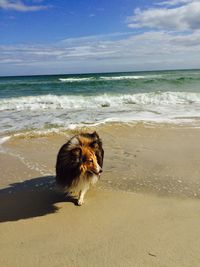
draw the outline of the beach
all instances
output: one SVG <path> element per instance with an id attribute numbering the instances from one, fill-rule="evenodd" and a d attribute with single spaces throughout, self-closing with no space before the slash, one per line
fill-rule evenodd
<path id="1" fill-rule="evenodd" d="M 149 123 L 108 123 L 101 125 L 46 134 L 29 132 L 14 135 L 1 145 L 0 158 L 1 162 L 0 195 L 0 247 L 0 266 L 199 266 L 200 258 L 199 254 L 200 236 L 200 210 L 199 206 L 200 186 L 199 175 L 200 171 L 199 158 L 200 145 L 198 141 L 200 134 L 200 128 L 185 124 Z M 80 130 L 92 132 L 96 130 L 102 138 L 105 152 L 104 167 L 103 173 L 98 184 L 87 193 L 84 205 L 80 207 L 76 206 L 74 201 L 67 200 L 55 187 L 55 164 L 57 152 L 61 145 Z"/>
<path id="2" fill-rule="evenodd" d="M 200 0 L 84 1 L 0 0 L 0 210 L 0 267 L 200 267 L 200 84 Z"/>

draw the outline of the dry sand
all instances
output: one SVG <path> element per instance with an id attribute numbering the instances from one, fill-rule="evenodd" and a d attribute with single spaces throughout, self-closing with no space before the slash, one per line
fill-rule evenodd
<path id="1" fill-rule="evenodd" d="M 54 190 L 54 170 L 56 153 L 67 138 L 63 135 L 56 135 L 40 137 L 13 138 L 3 146 L 3 151 L 0 155 L 1 167 L 0 188 L 0 266 L 4 267 L 11 266 L 27 267 L 32 266 L 132 266 L 187 266 L 198 267 L 200 263 L 200 204 L 199 200 L 200 186 L 199 176 L 200 170 L 200 144 L 198 140 L 200 136 L 200 129 L 187 127 L 166 125 L 146 126 L 142 124 L 132 125 L 120 125 L 116 124 L 102 126 L 97 129 L 103 139 L 106 156 L 103 175 L 97 187 L 90 190 L 86 196 L 86 203 L 81 207 L 76 206 L 73 202 L 67 200 L 59 193 Z M 74 133 L 68 131 L 67 136 Z"/>

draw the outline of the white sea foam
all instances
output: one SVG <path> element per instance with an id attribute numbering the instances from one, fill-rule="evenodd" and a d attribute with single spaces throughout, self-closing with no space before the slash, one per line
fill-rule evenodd
<path id="1" fill-rule="evenodd" d="M 0 137 L 0 145 L 1 145 L 6 142 L 12 137 L 8 136 L 3 136 L 5 137 Z"/>
<path id="2" fill-rule="evenodd" d="M 60 78 L 58 79 L 62 82 L 71 82 L 69 83 L 75 82 L 90 81 L 94 78 L 92 77 L 85 78 L 87 77 L 83 78 Z"/>
<path id="3" fill-rule="evenodd" d="M 100 76 L 99 78 L 97 77 L 91 77 L 73 78 L 59 78 L 59 81 L 68 83 L 79 82 L 90 81 L 95 80 L 106 81 L 110 81 L 127 80 L 134 80 L 145 79 L 160 78 L 163 76 L 161 75 L 144 75 L 146 76 L 140 75 L 122 75 L 120 76 Z"/>
<path id="4" fill-rule="evenodd" d="M 134 79 L 132 80 L 143 79 L 147 77 L 145 76 L 137 75 L 139 76 L 133 75 L 135 76 L 101 76 L 100 79 L 103 80 L 107 81 L 116 80 L 129 80 Z"/>
<path id="5" fill-rule="evenodd" d="M 200 117 L 200 93 L 176 92 L 159 92 L 155 93 L 125 94 L 111 95 L 107 94 L 92 96 L 69 96 L 65 95 L 59 96 L 54 95 L 34 96 L 23 97 L 2 99 L 0 103 L 0 117 L 1 123 L 0 128 L 0 132 L 5 134 L 15 132 L 34 130 L 50 131 L 54 129 L 60 129 L 64 128 L 73 129 L 78 127 L 96 125 L 106 122 L 118 121 L 121 122 L 143 121 L 168 122 L 199 121 Z"/>
<path id="6" fill-rule="evenodd" d="M 200 93 L 172 92 L 165 92 L 163 93 L 150 93 L 136 94 L 128 95 L 130 94 L 110 95 L 106 94 L 97 96 L 68 96 L 64 95 L 60 96 L 52 95 L 37 96 L 33 96 L 13 98 L 2 99 L 0 105 L 0 111 L 11 110 L 15 111 L 28 110 L 43 110 L 68 109 L 73 110 L 89 108 L 110 107 L 119 107 L 133 104 L 142 105 L 151 105 L 151 104 L 159 106 L 162 105 L 177 105 L 200 104 Z"/>

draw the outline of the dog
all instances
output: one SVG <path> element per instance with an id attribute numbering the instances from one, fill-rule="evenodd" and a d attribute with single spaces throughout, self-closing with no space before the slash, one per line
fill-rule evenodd
<path id="1" fill-rule="evenodd" d="M 84 197 L 89 188 L 91 184 L 95 184 L 99 179 L 102 172 L 104 155 L 104 151 L 102 146 L 102 142 L 96 131 L 92 133 L 81 133 L 73 137 L 66 143 L 61 147 L 59 151 L 57 156 L 56 169 L 56 181 L 59 187 L 60 187 L 69 195 L 73 194 L 78 195 L 77 203 L 80 207 L 84 202 Z"/>

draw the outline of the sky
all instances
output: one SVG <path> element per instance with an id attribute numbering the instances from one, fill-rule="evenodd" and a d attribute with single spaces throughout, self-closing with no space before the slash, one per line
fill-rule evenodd
<path id="1" fill-rule="evenodd" d="M 74 0 L 0 0 L 0 76 L 17 75 L 56 74 L 127 71 L 161 70 L 170 69 L 189 69 L 200 68 L 200 0 Z"/>

